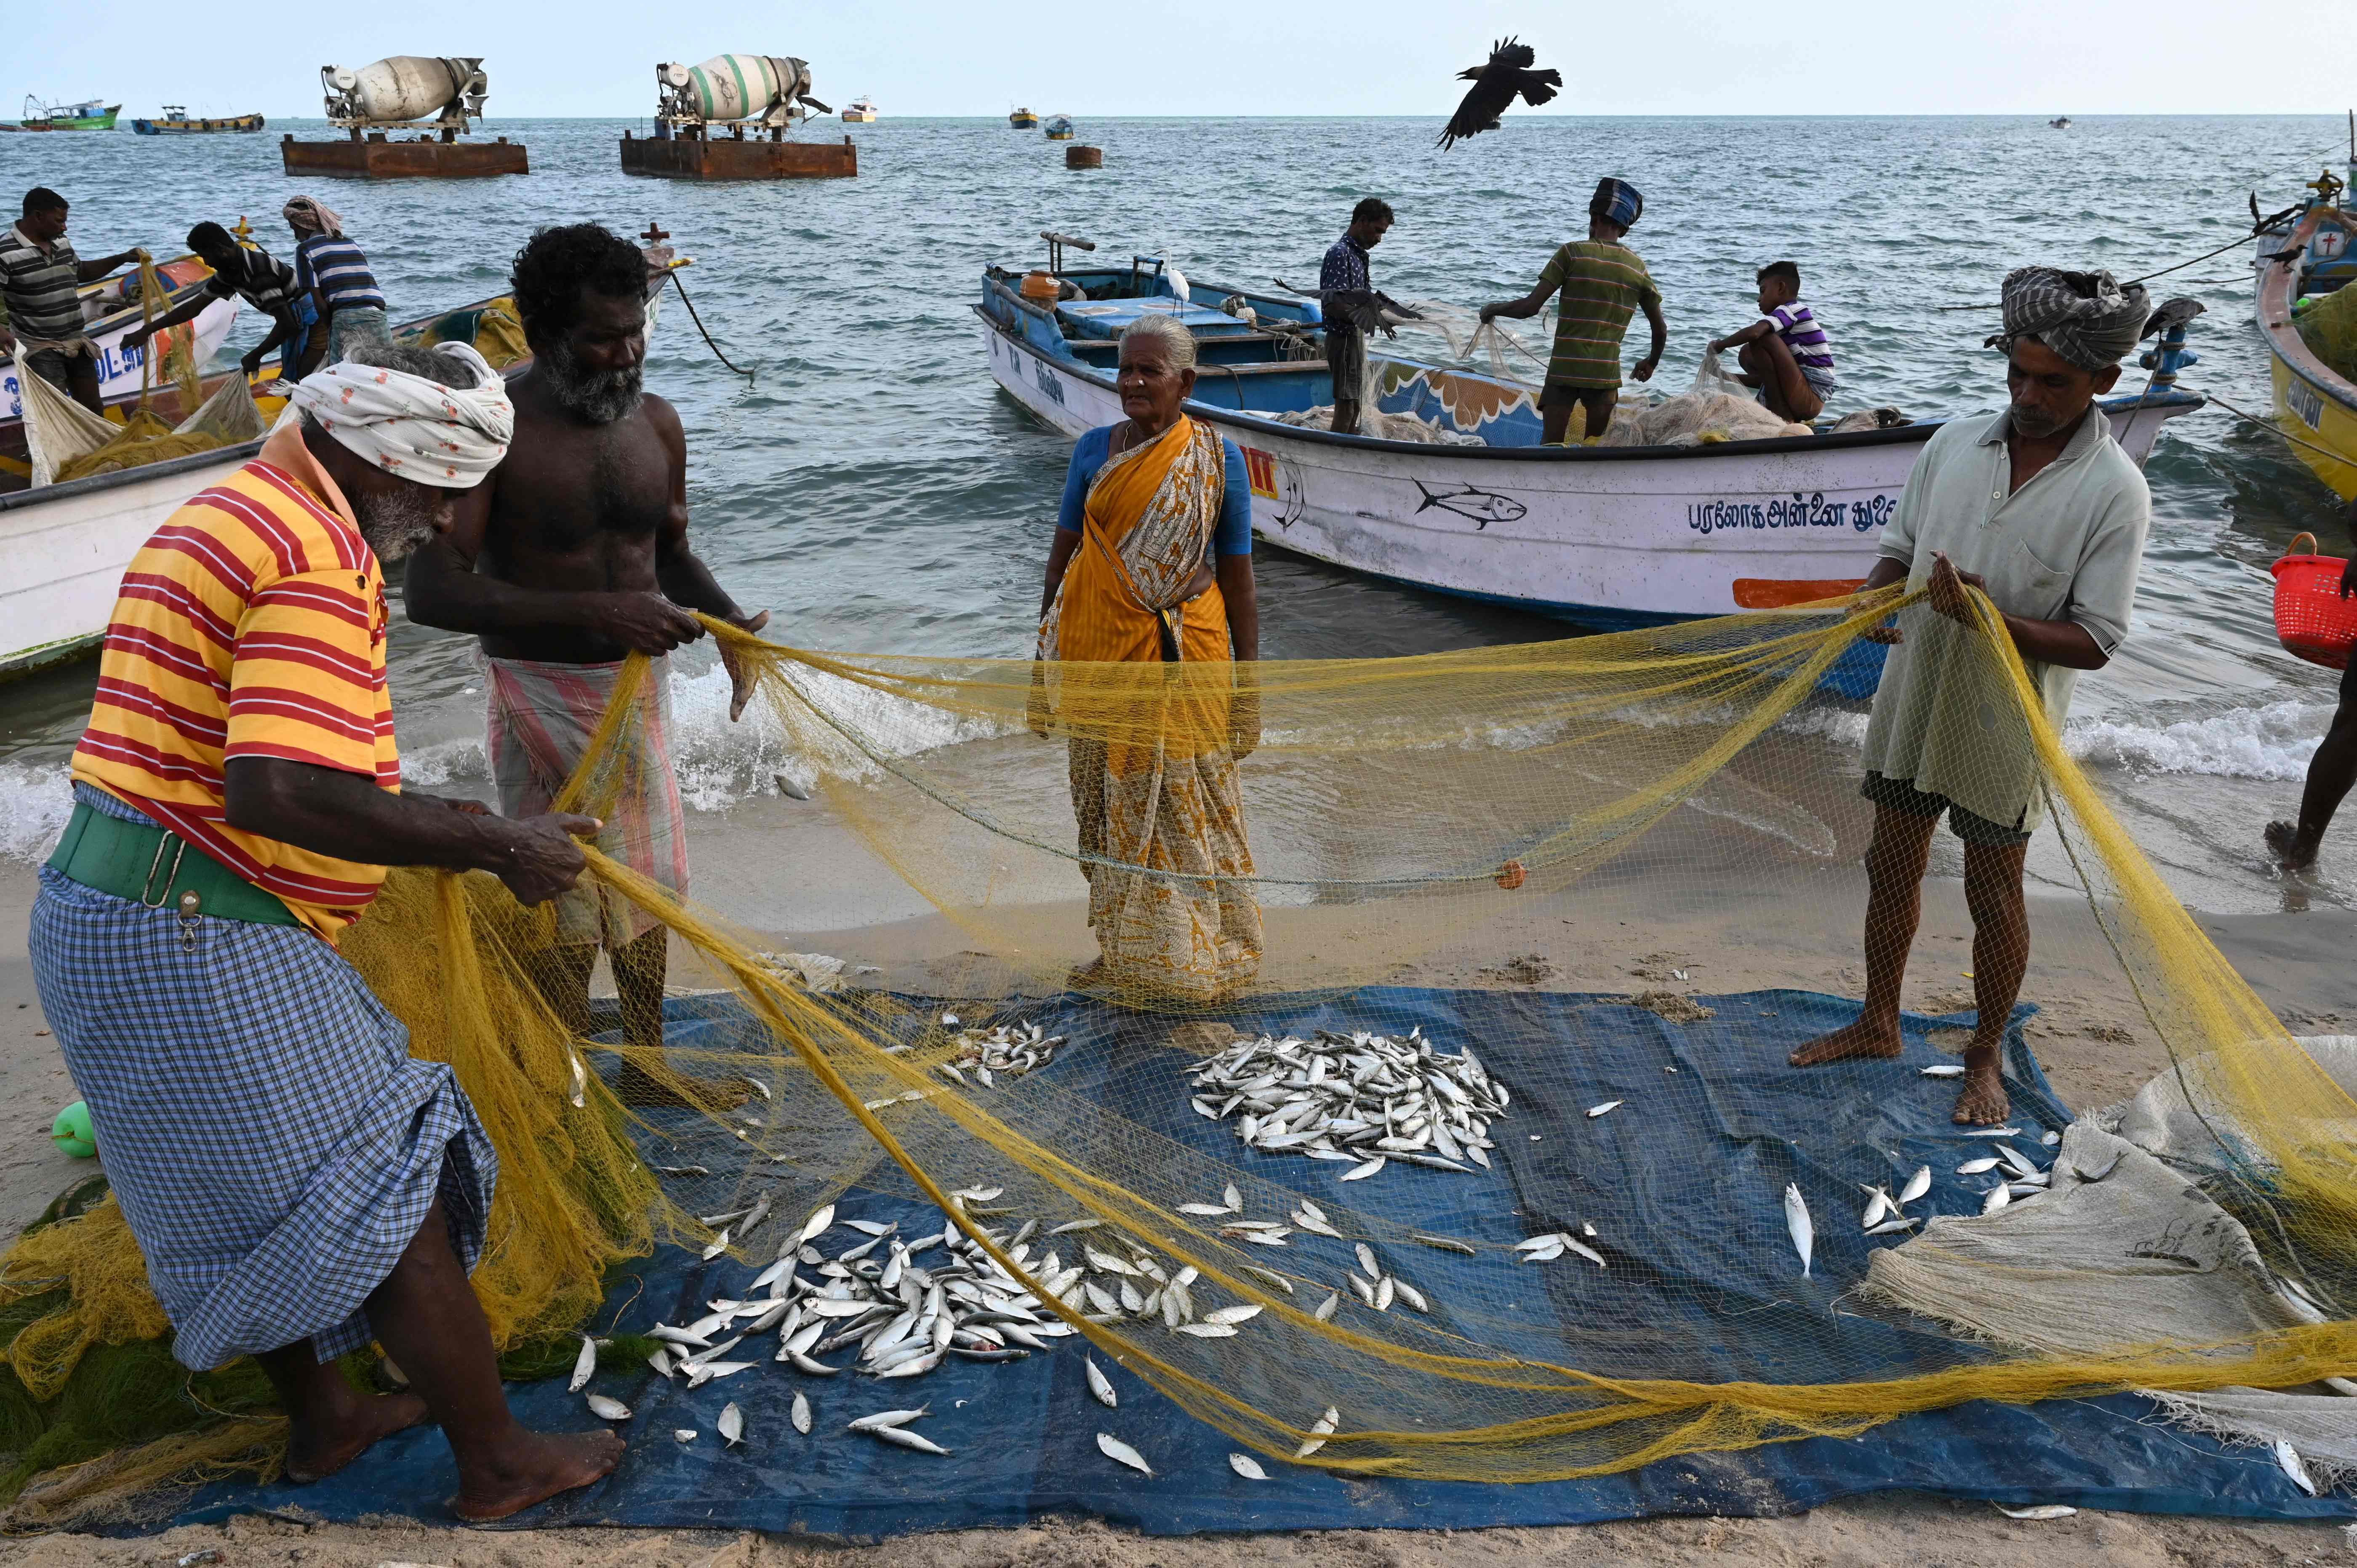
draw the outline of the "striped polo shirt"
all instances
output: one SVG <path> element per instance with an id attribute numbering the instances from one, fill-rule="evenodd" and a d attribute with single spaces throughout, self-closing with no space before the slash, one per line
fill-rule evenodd
<path id="1" fill-rule="evenodd" d="M 315 288 L 322 291 L 328 309 L 369 307 L 384 308 L 386 302 L 359 246 L 348 238 L 314 234 L 298 243 L 294 269 L 297 289 L 307 292 Z"/>
<path id="2" fill-rule="evenodd" d="M 14 224 L 0 238 L 0 303 L 5 306 L 5 324 L 15 336 L 42 341 L 70 341 L 84 336 L 84 322 L 77 298 L 80 263 L 72 246 L 61 237 L 46 252 Z"/>
<path id="3" fill-rule="evenodd" d="M 1796 299 L 1770 312 L 1768 318 L 1776 323 L 1776 331 L 1800 366 L 1831 374 L 1835 366 L 1829 337 L 1808 306 Z"/>
<path id="4" fill-rule="evenodd" d="M 71 776 L 125 800 L 253 885 L 279 897 L 300 921 L 332 941 L 378 892 L 385 868 L 327 856 L 231 826 L 225 820 L 224 765 L 236 757 L 276 757 L 360 775 L 395 793 L 401 782 L 386 675 L 386 604 L 379 562 L 356 528 L 345 499 L 303 446 L 299 424 L 274 433 L 256 458 L 174 511 L 128 565 L 105 637 L 91 722 L 72 758 Z"/>
<path id="5" fill-rule="evenodd" d="M 1658 308 L 1660 295 L 1641 259 L 1625 245 L 1577 240 L 1560 246 L 1540 276 L 1542 289 L 1560 288 L 1559 316 L 1547 381 L 1577 387 L 1617 388 L 1621 382 L 1620 349 L 1630 317 L 1641 304 L 1650 301 Z"/>
<path id="6" fill-rule="evenodd" d="M 294 269 L 258 247 L 242 248 L 242 275 L 235 276 L 216 273 L 205 283 L 206 291 L 218 299 L 240 296 L 256 309 L 273 315 L 287 307 L 290 297 L 299 293 Z"/>

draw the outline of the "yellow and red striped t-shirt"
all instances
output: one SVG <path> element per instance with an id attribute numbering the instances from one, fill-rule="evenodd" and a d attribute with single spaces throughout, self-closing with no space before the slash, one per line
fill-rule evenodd
<path id="1" fill-rule="evenodd" d="M 400 779 L 385 667 L 386 606 L 380 564 L 359 532 L 344 496 L 304 446 L 297 425 L 275 433 L 254 460 L 178 509 L 135 556 L 125 574 L 104 642 L 91 720 L 72 759 L 72 776 L 126 800 L 247 881 L 280 897 L 299 920 L 332 941 L 378 892 L 385 868 L 341 860 L 229 826 L 225 819 L 224 764 L 232 757 L 267 756 L 365 776 L 396 793 Z"/>

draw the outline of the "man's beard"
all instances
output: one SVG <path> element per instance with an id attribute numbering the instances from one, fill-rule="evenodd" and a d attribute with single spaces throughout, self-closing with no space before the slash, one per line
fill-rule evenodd
<path id="1" fill-rule="evenodd" d="M 366 493 L 353 497 L 355 514 L 364 540 L 382 562 L 392 562 L 405 556 L 436 532 L 436 503 L 423 487 L 405 481 L 390 494 Z"/>
<path id="2" fill-rule="evenodd" d="M 2016 433 L 2035 439 L 2050 436 L 2061 428 L 2064 422 L 2039 409 L 2027 408 L 2017 403 L 2009 405 L 2009 423 Z"/>
<path id="3" fill-rule="evenodd" d="M 561 405 L 594 424 L 610 424 L 637 411 L 643 398 L 642 367 L 637 364 L 624 370 L 603 371 L 587 369 L 562 339 L 541 351 L 539 358 L 546 384 Z"/>

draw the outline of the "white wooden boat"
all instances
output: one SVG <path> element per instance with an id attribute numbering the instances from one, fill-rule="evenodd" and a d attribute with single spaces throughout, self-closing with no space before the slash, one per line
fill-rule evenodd
<path id="1" fill-rule="evenodd" d="M 121 404 L 136 401 L 142 390 L 142 368 L 150 352 L 160 358 L 176 344 L 193 336 L 197 364 L 205 365 L 231 332 L 241 306 L 237 298 L 213 301 L 192 321 L 167 329 L 140 349 L 125 349 L 120 339 L 141 323 L 142 314 L 137 301 L 138 274 L 135 271 L 81 287 L 78 292 L 87 334 L 97 347 L 102 403 Z M 157 272 L 171 291 L 169 304 L 178 304 L 211 275 L 209 267 L 190 254 L 158 264 Z M 13 364 L 0 360 L 0 421 L 22 420 L 21 395 Z"/>
<path id="2" fill-rule="evenodd" d="M 172 510 L 254 456 L 262 443 L 253 442 L 36 489 L 21 488 L 23 479 L 0 470 L 0 680 L 92 651 L 102 639 L 124 570 Z M 476 346 L 492 365 L 512 377 L 530 363 L 511 297 L 500 296 L 408 322 L 393 328 L 394 340 L 425 345 L 459 340 Z M 274 394 L 274 371 L 254 385 L 256 399 L 267 417 L 285 406 Z M 665 269 L 689 264 L 664 247 L 649 255 Z M 649 332 L 656 327 L 660 282 L 650 285 Z M 177 392 L 167 392 L 157 401 L 166 417 L 177 417 Z M 215 377 L 204 385 L 208 396 L 224 378 Z"/>
<path id="3" fill-rule="evenodd" d="M 1327 403 L 1330 386 L 1322 359 L 1307 359 L 1318 313 L 1314 300 L 1236 291 L 1198 279 L 1191 296 L 1253 311 L 1252 319 L 1175 299 L 1156 259 L 1140 257 L 1127 268 L 1049 269 L 1068 296 L 1051 307 L 1023 297 L 1021 273 L 992 268 L 976 307 L 994 379 L 1028 409 L 1070 436 L 1122 419 L 1114 378 L 1117 332 L 1145 311 L 1172 314 L 1198 338 L 1200 370 L 1192 413 L 1243 448 L 1252 484 L 1255 535 L 1272 545 L 1381 578 L 1613 629 L 1797 604 L 1845 593 L 1865 578 L 1916 457 L 1939 422 L 1844 434 L 1672 447 L 1543 447 L 1533 390 L 1516 381 L 1373 353 L 1371 403 L 1480 440 L 1480 445 L 1434 445 L 1350 435 L 1281 423 L 1275 415 Z M 2175 385 L 2185 334 L 2179 325 L 2147 359 L 2149 384 L 2103 402 L 2121 445 L 2141 465 L 2167 420 L 2201 409 L 2206 400 Z"/>

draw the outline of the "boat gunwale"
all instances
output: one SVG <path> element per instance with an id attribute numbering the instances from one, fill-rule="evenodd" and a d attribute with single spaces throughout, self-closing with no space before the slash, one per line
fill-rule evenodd
<path id="1" fill-rule="evenodd" d="M 2298 319 L 2292 313 L 2291 287 L 2297 274 L 2292 261 L 2261 263 L 2255 295 L 2257 326 L 2271 354 L 2289 371 L 2352 413 L 2357 415 L 2357 382 L 2331 367 L 2311 349 L 2298 331 Z M 2287 242 L 2304 252 L 2319 220 L 2330 211 L 2344 225 L 2357 232 L 2357 214 L 2342 209 L 2318 207 L 2305 215 Z M 2342 286 L 2357 287 L 2356 282 Z"/>
<path id="2" fill-rule="evenodd" d="M 1568 463 L 1681 460 L 1742 456 L 1771 456 L 1925 442 L 1949 420 L 1918 421 L 1903 426 L 1799 436 L 1781 436 L 1691 446 L 1479 446 L 1402 441 L 1289 424 L 1270 415 L 1188 399 L 1185 407 L 1216 424 L 1234 424 L 1323 445 L 1354 449 L 1485 461 Z M 1081 360 L 1049 356 L 993 315 L 985 304 L 971 306 L 988 327 L 1021 349 L 1103 389 L 1113 389 L 1115 378 Z M 2202 395 L 2174 388 L 2169 394 L 2142 403 L 2154 409 L 2179 407 L 2190 413 L 2207 403 Z M 1010 291 L 1006 291 L 1017 305 L 1030 308 Z"/>

